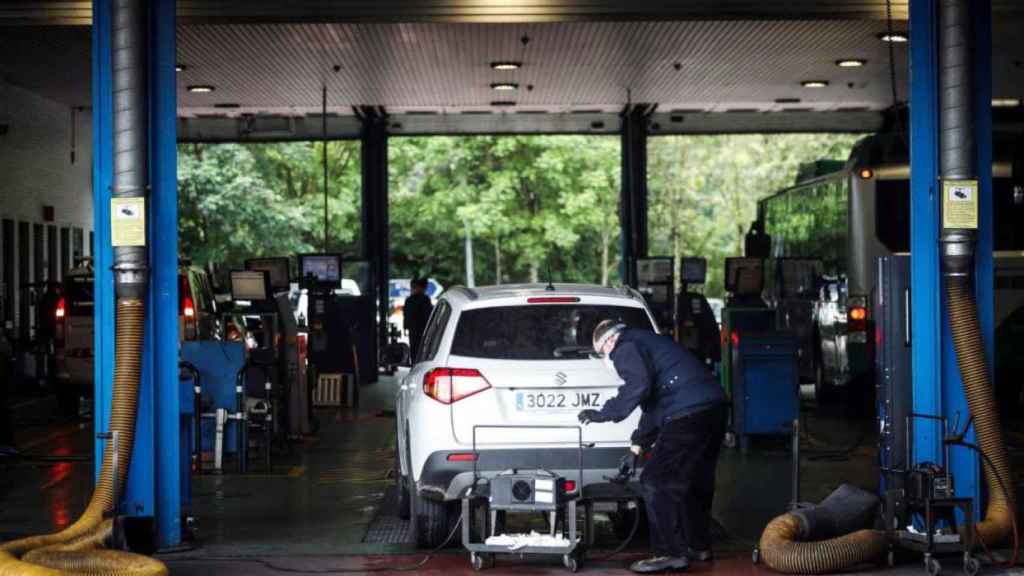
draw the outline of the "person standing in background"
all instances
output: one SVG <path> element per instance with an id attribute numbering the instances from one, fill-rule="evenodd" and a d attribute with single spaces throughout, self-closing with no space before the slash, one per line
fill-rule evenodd
<path id="1" fill-rule="evenodd" d="M 408 334 L 412 363 L 416 362 L 426 326 L 433 308 L 433 304 L 430 298 L 426 293 L 427 285 L 427 278 L 414 278 L 411 282 L 411 295 L 406 299 L 403 307 L 404 327 Z"/>

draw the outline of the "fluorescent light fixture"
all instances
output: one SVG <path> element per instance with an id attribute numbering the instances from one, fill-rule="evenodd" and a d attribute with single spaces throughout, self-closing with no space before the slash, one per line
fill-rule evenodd
<path id="1" fill-rule="evenodd" d="M 801 86 L 808 88 L 823 88 L 828 86 L 829 82 L 825 80 L 806 80 L 801 82 Z"/>
<path id="2" fill-rule="evenodd" d="M 510 61 L 495 61 L 490 64 L 491 68 L 495 70 L 506 71 L 517 70 L 522 66 L 522 62 Z"/>
<path id="3" fill-rule="evenodd" d="M 187 87 L 187 91 L 194 93 L 209 93 L 214 91 L 215 87 L 211 85 L 191 85 Z"/>
<path id="4" fill-rule="evenodd" d="M 516 101 L 492 101 L 490 106 L 499 107 L 511 107 L 516 105 Z"/>
<path id="5" fill-rule="evenodd" d="M 519 86 L 517 83 L 507 82 L 499 82 L 493 83 L 489 86 L 494 90 L 499 91 L 513 91 L 517 90 Z"/>
<path id="6" fill-rule="evenodd" d="M 1017 98 L 994 98 L 992 101 L 992 107 L 997 108 L 1010 108 L 1017 107 L 1021 105 L 1021 99 Z"/>
<path id="7" fill-rule="evenodd" d="M 909 41 L 908 33 L 902 32 L 895 32 L 889 33 L 882 33 L 878 35 L 878 38 L 884 42 L 905 43 Z"/>
<path id="8" fill-rule="evenodd" d="M 187 69 L 187 66 L 183 64 L 176 64 L 175 69 L 176 72 L 181 72 Z"/>
<path id="9" fill-rule="evenodd" d="M 841 59 L 836 61 L 836 65 L 841 68 L 857 68 L 862 67 L 866 64 L 866 60 L 860 59 Z"/>

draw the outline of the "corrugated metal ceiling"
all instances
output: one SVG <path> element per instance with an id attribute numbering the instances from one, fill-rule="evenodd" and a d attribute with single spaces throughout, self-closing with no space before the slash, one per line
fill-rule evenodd
<path id="1" fill-rule="evenodd" d="M 522 110 L 564 111 L 570 109 L 617 110 L 628 102 L 657 102 L 661 109 L 681 108 L 720 111 L 735 109 L 771 110 L 785 108 L 775 100 L 800 98 L 800 107 L 821 110 L 845 108 L 883 109 L 891 105 L 887 48 L 876 36 L 886 28 L 884 22 L 857 20 L 805 21 L 729 21 L 551 23 L 522 25 L 494 24 L 284 24 L 195 25 L 179 27 L 178 52 L 185 69 L 180 75 L 179 104 L 189 114 L 215 113 L 214 104 L 240 104 L 238 112 L 303 113 L 319 111 L 322 85 L 327 85 L 329 107 L 335 111 L 362 104 L 382 105 L 393 111 L 426 109 L 447 112 L 487 109 L 494 100 L 514 100 Z M 489 61 L 520 60 L 524 67 L 511 73 L 491 70 Z M 897 74 L 902 93 L 907 55 L 902 45 L 896 49 Z M 858 69 L 839 69 L 834 62 L 841 58 L 864 58 L 868 65 Z M 496 92 L 489 87 L 493 82 L 514 82 L 520 86 L 516 92 Z M 189 94 L 187 85 L 210 84 L 217 89 L 211 94 Z M 830 85 L 822 89 L 801 88 L 801 80 L 826 79 Z"/>

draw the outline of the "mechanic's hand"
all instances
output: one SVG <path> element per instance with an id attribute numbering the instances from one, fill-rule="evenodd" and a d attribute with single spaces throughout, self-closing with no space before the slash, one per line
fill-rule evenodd
<path id="1" fill-rule="evenodd" d="M 578 416 L 578 419 L 581 424 L 586 425 L 592 423 L 604 422 L 604 419 L 599 410 L 587 409 L 580 412 Z"/>
<path id="2" fill-rule="evenodd" d="M 631 445 L 630 450 L 633 455 L 638 456 L 643 452 L 643 448 L 641 446 L 634 444 L 635 445 Z"/>

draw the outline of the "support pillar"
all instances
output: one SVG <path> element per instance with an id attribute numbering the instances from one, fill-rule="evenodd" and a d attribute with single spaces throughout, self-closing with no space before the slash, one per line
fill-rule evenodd
<path id="1" fill-rule="evenodd" d="M 647 216 L 647 149 L 648 121 L 656 106 L 648 104 L 628 105 L 622 112 L 621 139 L 621 186 L 620 191 L 621 261 L 620 270 L 623 284 L 633 287 L 637 286 L 635 259 L 646 257 L 648 249 Z"/>
<path id="2" fill-rule="evenodd" d="M 939 176 L 940 85 L 939 12 L 945 0 L 912 0 L 910 4 L 911 58 L 911 246 L 913 405 L 916 413 L 946 416 L 951 423 L 958 419 L 962 427 L 970 416 L 964 394 L 952 342 L 942 287 L 939 236 L 941 229 L 941 183 Z M 975 288 L 983 337 L 991 370 L 994 332 L 993 321 L 993 247 L 991 117 L 991 5 L 984 2 L 970 2 L 974 37 L 978 43 L 973 58 L 963 63 L 962 73 L 974 83 L 974 135 L 977 145 L 975 162 L 979 187 L 979 216 L 975 264 Z M 964 448 L 953 448 L 950 465 L 955 478 L 957 495 L 974 497 L 976 514 L 980 512 L 981 498 L 978 457 Z M 918 421 L 914 428 L 914 462 L 941 461 L 943 432 L 936 423 Z M 972 430 L 966 439 L 973 442 Z"/>
<path id="3" fill-rule="evenodd" d="M 176 145 L 175 0 L 151 0 L 148 5 L 145 35 L 149 37 L 146 103 L 149 111 L 147 147 L 149 152 L 147 245 L 149 250 L 150 280 L 146 305 L 147 315 L 134 449 L 125 490 L 119 506 L 121 514 L 133 518 L 134 535 L 162 547 L 179 544 L 180 535 L 179 432 L 180 420 L 178 371 L 177 216 Z M 94 267 L 95 432 L 108 432 L 113 391 L 115 319 L 110 213 L 114 147 L 112 73 L 112 0 L 93 0 L 92 68 L 93 132 Z M 95 472 L 98 476 L 102 462 L 103 441 L 95 442 Z"/>
<path id="4" fill-rule="evenodd" d="M 388 343 L 389 295 L 389 232 L 388 209 L 388 142 L 386 113 L 380 108 L 365 107 L 358 110 L 363 123 L 361 138 L 362 192 L 362 256 L 368 261 L 372 287 L 372 296 L 376 298 L 377 310 L 376 336 L 373 349 L 374 366 L 379 364 L 379 351 L 384 349 Z"/>

